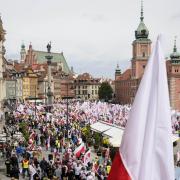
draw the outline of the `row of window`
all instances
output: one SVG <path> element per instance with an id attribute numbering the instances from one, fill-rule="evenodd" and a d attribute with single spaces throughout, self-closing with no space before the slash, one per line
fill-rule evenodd
<path id="1" fill-rule="evenodd" d="M 120 85 L 125 86 L 136 86 L 137 84 L 137 82 L 135 81 L 120 81 Z"/>
<path id="2" fill-rule="evenodd" d="M 76 90 L 77 88 L 80 89 L 87 89 L 89 87 L 87 86 L 75 86 Z M 91 85 L 91 88 L 94 89 L 98 89 L 98 86 L 96 85 Z"/>
<path id="3" fill-rule="evenodd" d="M 178 69 L 175 69 L 175 72 L 178 72 Z"/>
<path id="4" fill-rule="evenodd" d="M 121 94 L 124 96 L 133 96 L 134 98 L 135 94 L 135 91 L 123 91 Z"/>
<path id="5" fill-rule="evenodd" d="M 79 83 L 78 82 L 80 83 L 87 82 L 100 82 L 97 80 L 91 79 L 93 80 L 76 80 L 73 82 L 77 83 L 75 82 Z"/>
<path id="6" fill-rule="evenodd" d="M 88 93 L 88 91 L 86 90 L 78 90 L 74 91 L 76 92 L 76 94 L 82 95 L 80 94 L 84 95 L 87 95 Z M 98 94 L 98 90 L 93 90 L 91 91 L 92 95 L 97 95 Z"/>

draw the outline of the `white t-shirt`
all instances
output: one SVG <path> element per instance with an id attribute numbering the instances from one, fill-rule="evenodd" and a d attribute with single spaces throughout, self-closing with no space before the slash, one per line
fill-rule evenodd
<path id="1" fill-rule="evenodd" d="M 31 177 L 31 180 L 33 180 L 34 173 L 35 175 L 36 173 L 36 172 L 35 168 L 31 165 L 29 165 L 29 169 Z"/>
<path id="2" fill-rule="evenodd" d="M 79 175 L 81 170 L 81 168 L 82 167 L 78 166 L 76 167 L 75 168 L 75 175 Z"/>
<path id="3" fill-rule="evenodd" d="M 87 180 L 94 180 L 94 176 L 90 174 L 90 175 L 87 176 Z"/>

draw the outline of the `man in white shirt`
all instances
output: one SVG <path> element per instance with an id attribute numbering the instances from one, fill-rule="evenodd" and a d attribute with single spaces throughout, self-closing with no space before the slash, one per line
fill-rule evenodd
<path id="1" fill-rule="evenodd" d="M 32 177 L 37 173 L 32 163 L 31 165 L 30 163 L 29 168 L 30 176 L 30 180 L 31 180 L 35 179 Z"/>
<path id="2" fill-rule="evenodd" d="M 79 164 L 79 162 L 75 168 L 75 175 L 76 179 L 80 179 L 80 174 L 81 168 Z"/>

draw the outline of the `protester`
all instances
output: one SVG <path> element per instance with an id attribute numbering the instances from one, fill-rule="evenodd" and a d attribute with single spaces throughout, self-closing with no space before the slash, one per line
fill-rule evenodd
<path id="1" fill-rule="evenodd" d="M 106 148 L 103 157 L 98 157 L 96 153 L 94 152 L 92 147 L 89 149 L 82 131 L 83 128 L 93 123 L 100 121 L 110 124 L 114 126 L 123 127 L 126 125 L 131 107 L 130 105 L 120 105 L 97 101 L 87 101 L 69 100 L 68 111 L 68 118 L 67 115 L 67 102 L 62 100 L 57 100 L 52 106 L 48 112 L 46 112 L 47 107 L 42 104 L 38 105 L 34 103 L 27 102 L 23 103 L 19 103 L 16 105 L 16 109 L 11 116 L 11 123 L 5 127 L 8 134 L 12 134 L 12 139 L 7 143 L 5 152 L 7 157 L 6 165 L 7 169 L 7 175 L 9 174 L 14 178 L 19 177 L 19 172 L 22 168 L 22 177 L 28 176 L 31 179 L 41 179 L 46 178 L 51 179 L 55 178 L 59 179 L 94 180 L 96 178 L 104 180 L 107 178 L 111 168 L 110 149 Z M 179 127 L 179 121 L 176 115 L 173 119 L 173 130 L 177 130 Z M 9 173 L 9 161 L 10 163 L 10 167 L 13 167 Z M 19 134 L 25 136 L 20 139 Z M 89 157 L 88 153 L 93 154 Z M 15 137 L 18 137 L 15 141 Z"/>

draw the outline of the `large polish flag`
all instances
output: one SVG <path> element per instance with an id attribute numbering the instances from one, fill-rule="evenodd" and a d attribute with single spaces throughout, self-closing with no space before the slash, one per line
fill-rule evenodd
<path id="1" fill-rule="evenodd" d="M 155 47 L 149 59 L 142 79 L 133 104 L 128 122 L 127 123 L 122 140 L 119 151 L 116 155 L 114 159 L 108 179 L 109 180 L 174 180 L 173 146 L 171 140 L 171 122 L 170 109 L 168 89 L 166 67 L 165 63 L 165 59 L 162 52 L 161 46 L 160 37 L 158 37 Z"/>

